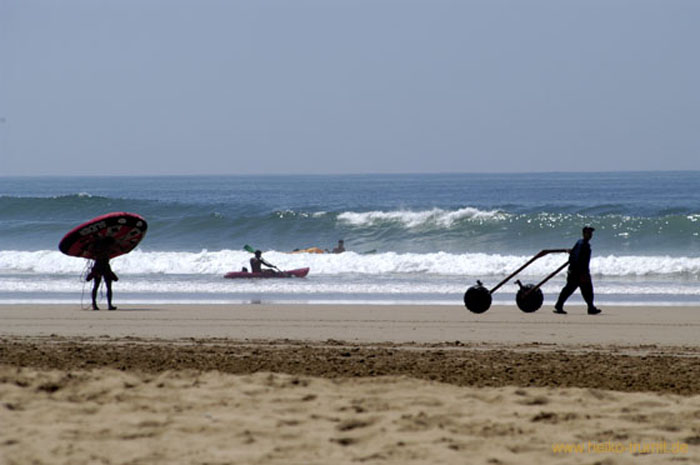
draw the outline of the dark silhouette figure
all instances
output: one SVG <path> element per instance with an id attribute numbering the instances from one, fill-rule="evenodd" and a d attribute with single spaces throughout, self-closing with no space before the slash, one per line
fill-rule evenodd
<path id="1" fill-rule="evenodd" d="M 262 264 L 270 268 L 275 268 L 275 266 L 265 261 L 262 257 L 262 253 L 260 250 L 256 250 L 254 256 L 250 260 L 251 271 L 254 273 L 267 272 L 271 272 L 274 271 L 269 269 L 263 270 L 262 268 Z"/>
<path id="2" fill-rule="evenodd" d="M 333 247 L 332 253 L 337 254 L 345 252 L 344 241 L 342 239 L 338 241 L 338 245 L 334 248 Z"/>
<path id="3" fill-rule="evenodd" d="M 591 248 L 589 243 L 593 234 L 594 228 L 586 225 L 582 230 L 582 239 L 578 240 L 574 247 L 570 251 L 569 266 L 566 285 L 562 289 L 555 305 L 554 313 L 561 314 L 566 314 L 563 308 L 564 303 L 573 293 L 579 287 L 582 296 L 588 307 L 588 315 L 595 315 L 602 311 L 594 306 L 594 292 L 589 268 L 589 264 L 591 256 Z"/>
<path id="4" fill-rule="evenodd" d="M 104 279 L 107 291 L 106 296 L 107 294 L 108 309 L 111 310 L 118 308 L 112 305 L 112 298 L 113 294 L 112 289 L 112 282 L 119 279 L 116 274 L 112 270 L 109 262 L 109 258 L 99 258 L 95 260 L 91 270 L 86 279 L 86 281 L 93 280 L 92 299 L 92 310 L 99 310 L 96 299 L 97 299 L 97 293 L 102 280 Z"/>

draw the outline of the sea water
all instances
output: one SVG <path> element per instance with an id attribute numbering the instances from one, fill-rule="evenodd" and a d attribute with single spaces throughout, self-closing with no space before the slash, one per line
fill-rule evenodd
<path id="1" fill-rule="evenodd" d="M 90 286 L 83 280 L 89 261 L 61 254 L 56 246 L 65 233 L 80 223 L 109 212 L 126 211 L 145 216 L 149 226 L 145 239 L 132 253 L 112 259 L 112 268 L 121 278 L 114 286 L 116 304 L 179 303 L 345 303 L 462 304 L 463 293 L 479 279 L 490 289 L 542 249 L 570 248 L 580 238 L 582 225 L 594 225 L 592 272 L 598 305 L 648 304 L 671 305 L 700 304 L 700 172 L 624 172 L 618 173 L 460 174 L 293 176 L 76 177 L 0 177 L 0 303 L 88 303 Z M 311 267 L 308 277 L 301 279 L 224 280 L 223 274 L 249 266 L 250 254 L 242 248 L 247 244 L 264 252 L 264 258 L 282 269 Z M 567 260 L 566 254 L 551 254 L 537 261 L 517 276 L 525 283 L 537 283 Z M 565 270 L 544 285 L 545 306 L 551 306 L 565 280 Z M 313 247 L 331 249 L 343 238 L 347 251 L 342 254 L 290 254 L 292 250 Z M 493 294 L 494 302 L 513 304 L 517 286 L 511 281 Z M 578 292 L 569 302 L 583 303 Z"/>

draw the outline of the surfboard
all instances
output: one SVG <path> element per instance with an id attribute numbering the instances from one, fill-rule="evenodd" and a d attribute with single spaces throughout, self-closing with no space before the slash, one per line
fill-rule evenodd
<path id="1" fill-rule="evenodd" d="M 71 256 L 93 259 L 104 257 L 112 258 L 129 252 L 135 248 L 144 237 L 147 230 L 147 223 L 145 219 L 137 214 L 125 212 L 114 212 L 99 216 L 77 226 L 68 232 L 59 243 L 59 250 L 65 254 Z"/>

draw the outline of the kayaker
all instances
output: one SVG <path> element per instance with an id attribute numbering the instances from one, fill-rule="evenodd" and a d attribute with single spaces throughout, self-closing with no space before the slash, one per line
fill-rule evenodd
<path id="1" fill-rule="evenodd" d="M 275 266 L 265 261 L 262 257 L 262 253 L 260 250 L 256 250 L 253 257 L 250 259 L 251 271 L 254 273 L 274 271 L 270 269 L 262 270 L 262 264 L 270 268 L 275 268 Z"/>

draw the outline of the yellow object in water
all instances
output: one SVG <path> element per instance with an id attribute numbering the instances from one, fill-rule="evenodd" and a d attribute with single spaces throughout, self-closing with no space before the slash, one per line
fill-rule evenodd
<path id="1" fill-rule="evenodd" d="M 322 254 L 327 252 L 325 250 L 318 247 L 309 247 L 311 248 L 301 249 L 297 249 L 289 253 L 295 253 L 293 254 L 300 253 L 305 253 Z"/>

